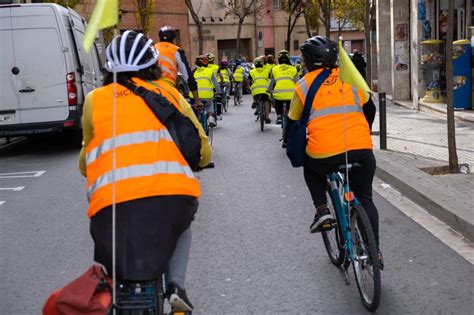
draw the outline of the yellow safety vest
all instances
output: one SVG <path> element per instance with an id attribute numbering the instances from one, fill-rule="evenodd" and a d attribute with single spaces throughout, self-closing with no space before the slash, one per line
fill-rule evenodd
<path id="1" fill-rule="evenodd" d="M 267 69 L 263 68 L 256 68 L 250 71 L 250 75 L 252 79 L 251 94 L 254 96 L 260 94 L 266 94 L 268 95 L 267 91 L 269 84 L 269 73 Z"/>
<path id="2" fill-rule="evenodd" d="M 264 68 L 267 69 L 268 72 L 271 73 L 273 68 L 277 65 L 276 64 L 272 64 L 268 63 L 264 65 Z"/>
<path id="3" fill-rule="evenodd" d="M 234 81 L 237 82 L 243 82 L 243 78 L 244 68 L 240 66 L 238 66 L 235 71 L 233 75 Z"/>
<path id="4" fill-rule="evenodd" d="M 225 83 L 229 83 L 230 81 L 230 71 L 227 69 L 221 69 L 220 72 L 223 77 L 224 84 Z"/>
<path id="5" fill-rule="evenodd" d="M 212 81 L 213 74 L 213 70 L 207 67 L 198 67 L 194 73 L 194 77 L 197 83 L 198 87 L 198 95 L 200 99 L 212 99 L 214 96 L 214 85 Z M 189 94 L 190 98 L 194 98 L 191 92 Z"/>
<path id="6" fill-rule="evenodd" d="M 215 73 L 214 74 L 218 75 L 217 74 L 219 70 L 219 66 L 215 64 L 208 64 L 207 68 L 213 69 L 211 70 Z"/>
<path id="7" fill-rule="evenodd" d="M 295 84 L 294 80 L 297 74 L 296 68 L 290 65 L 285 64 L 281 64 L 273 68 L 272 75 L 276 83 L 273 91 L 273 95 L 274 99 L 279 100 L 291 100 L 293 96 L 295 89 Z"/>

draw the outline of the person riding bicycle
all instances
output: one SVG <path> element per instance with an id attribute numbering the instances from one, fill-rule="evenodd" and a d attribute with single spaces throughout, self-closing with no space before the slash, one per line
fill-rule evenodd
<path id="1" fill-rule="evenodd" d="M 299 80 L 296 68 L 291 65 L 288 51 L 282 49 L 278 54 L 278 62 L 279 64 L 272 69 L 270 85 L 267 91 L 271 92 L 274 99 L 274 104 L 277 115 L 276 124 L 282 124 L 283 104 L 287 103 L 287 110 L 289 110 L 290 103 L 295 90 L 295 82 Z"/>
<path id="2" fill-rule="evenodd" d="M 244 67 L 241 66 L 241 62 L 238 58 L 235 62 L 235 69 L 232 75 L 234 83 L 234 98 L 238 101 L 236 102 L 240 104 L 242 102 L 243 84 L 245 73 L 244 74 L 245 70 Z"/>
<path id="3" fill-rule="evenodd" d="M 116 201 L 116 274 L 119 281 L 156 281 L 168 269 L 170 284 L 167 294 L 169 301 L 176 309 L 189 310 L 193 308 L 184 289 L 185 272 L 191 243 L 191 231 L 190 226 L 198 207 L 198 199 L 201 193 L 200 184 L 164 125 L 159 121 L 142 98 L 121 85 L 113 83 L 112 71 L 117 73 L 118 82 L 128 81 L 162 95 L 184 115 L 190 119 L 198 131 L 201 139 L 201 153 L 200 168 L 209 164 L 212 152 L 206 136 L 185 98 L 161 77 L 161 70 L 156 62 L 159 56 L 150 39 L 135 31 L 125 31 L 122 35 L 116 36 L 106 50 L 107 61 L 105 66 L 107 71 L 103 87 L 96 88 L 86 96 L 82 114 L 83 144 L 79 157 L 79 170 L 87 179 L 87 192 L 89 203 L 87 214 L 90 219 L 90 232 L 94 242 L 94 259 L 105 267 L 112 276 L 112 206 Z M 116 166 L 111 162 L 115 159 Z"/>
<path id="4" fill-rule="evenodd" d="M 307 157 L 304 167 L 304 177 L 316 208 L 316 213 L 310 228 L 310 233 L 321 232 L 323 225 L 334 223 L 334 219 L 327 206 L 326 188 L 327 184 L 326 175 L 337 170 L 337 166 L 345 164 L 345 153 L 347 152 L 349 163 L 359 162 L 362 166 L 351 169 L 350 178 L 351 188 L 367 213 L 371 223 L 378 247 L 379 241 L 378 211 L 372 200 L 372 183 L 376 167 L 376 163 L 372 148 L 370 129 L 375 116 L 375 106 L 370 100 L 364 104 L 360 101 L 364 99 L 362 90 L 341 81 L 339 68 L 336 64 L 338 56 L 336 44 L 328 38 L 321 36 L 316 36 L 306 40 L 300 47 L 301 52 L 305 66 L 309 72 L 296 84 L 296 92 L 290 105 L 288 130 L 294 122 L 301 118 L 307 94 L 311 85 L 318 75 L 325 69 L 329 69 L 331 73 L 320 88 L 312 102 L 312 107 L 307 125 L 308 135 L 308 141 L 306 149 Z"/>
<path id="5" fill-rule="evenodd" d="M 199 98 L 201 99 L 202 103 L 205 103 L 205 109 L 208 113 L 209 126 L 214 128 L 217 124 L 214 109 L 214 91 L 216 91 L 216 94 L 221 94 L 220 87 L 212 69 L 208 67 L 208 60 L 205 55 L 198 55 L 196 59 L 195 63 L 197 67 L 194 71 L 194 77 L 197 82 Z M 193 102 L 193 94 L 190 93 L 189 96 Z"/>
<path id="6" fill-rule="evenodd" d="M 225 60 L 220 62 L 219 71 L 223 79 L 223 84 L 221 84 L 221 90 L 223 93 L 223 99 L 228 100 L 228 95 L 230 91 L 230 79 L 232 74 L 230 68 L 229 70 L 229 65 L 228 61 L 225 61 Z"/>
<path id="7" fill-rule="evenodd" d="M 297 60 L 295 66 L 295 67 L 297 70 L 298 75 L 300 78 L 303 77 L 304 73 L 304 69 L 302 65 L 300 60 Z"/>
<path id="8" fill-rule="evenodd" d="M 254 58 L 254 64 L 255 68 L 250 71 L 250 76 L 252 80 L 251 93 L 253 97 L 253 101 L 252 108 L 257 108 L 258 97 L 263 98 L 265 115 L 265 123 L 271 123 L 271 119 L 269 117 L 269 95 L 267 91 L 269 84 L 269 73 L 264 67 L 264 63 L 263 59 L 259 58 Z"/>
<path id="9" fill-rule="evenodd" d="M 214 63 L 215 59 L 215 55 L 213 53 L 209 52 L 207 54 L 206 52 L 206 57 L 209 61 L 208 68 L 212 69 L 214 74 L 215 75 L 217 79 L 219 84 L 222 86 L 224 82 L 223 76 L 222 75 L 219 71 L 219 65 L 215 64 Z M 218 120 L 222 120 L 222 106 L 220 103 L 216 103 L 216 108 L 217 116 Z"/>
<path id="10" fill-rule="evenodd" d="M 197 90 L 197 84 L 193 76 L 185 54 L 185 50 L 173 44 L 176 37 L 176 30 L 170 26 L 162 26 L 159 31 L 159 36 L 160 42 L 155 45 L 155 47 L 159 53 L 158 63 L 162 70 L 162 76 L 165 81 L 169 83 L 172 87 L 176 87 L 176 81 L 178 74 L 178 69 L 183 77 L 182 78 L 187 84 L 194 97 L 196 105 L 201 105 Z"/>

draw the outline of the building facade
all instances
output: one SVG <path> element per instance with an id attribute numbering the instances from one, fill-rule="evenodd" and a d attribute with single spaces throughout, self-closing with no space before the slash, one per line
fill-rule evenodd
<path id="1" fill-rule="evenodd" d="M 453 48 L 455 61 L 455 76 L 454 80 L 455 96 L 463 90 L 467 90 L 466 84 L 471 84 L 469 98 L 471 102 L 470 106 L 466 105 L 464 101 L 455 101 L 454 107 L 468 109 L 472 108 L 472 74 L 473 64 L 472 60 L 463 65 L 464 69 L 457 70 L 463 55 L 467 57 L 471 49 L 472 27 L 474 20 L 474 0 L 377 0 L 376 4 L 377 26 L 377 72 L 379 90 L 392 95 L 393 99 L 402 101 L 411 100 L 414 108 L 418 108 L 420 103 L 444 103 L 446 82 L 445 73 L 445 47 L 447 24 L 448 1 L 454 1 L 455 13 L 455 19 L 453 27 L 455 44 Z M 457 76 L 456 71 L 464 72 Z"/>

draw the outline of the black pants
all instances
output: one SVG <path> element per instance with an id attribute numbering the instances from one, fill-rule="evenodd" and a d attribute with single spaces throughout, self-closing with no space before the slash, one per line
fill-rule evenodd
<path id="1" fill-rule="evenodd" d="M 173 195 L 175 196 L 159 196 L 139 199 L 116 204 L 116 264 L 117 278 L 121 280 L 128 280 L 141 281 L 158 279 L 161 274 L 167 270 L 169 261 L 174 251 L 180 235 L 190 226 L 198 207 L 198 200 L 190 196 Z M 110 206 L 101 210 L 91 218 L 90 231 L 95 244 L 94 259 L 105 267 L 109 274 L 112 275 L 112 207 Z"/>
<path id="2" fill-rule="evenodd" d="M 291 100 L 274 100 L 275 105 L 274 103 L 275 110 L 278 116 L 283 114 L 283 103 L 286 103 L 286 108 L 288 113 L 289 112 Z"/>
<path id="3" fill-rule="evenodd" d="M 367 213 L 374 232 L 377 244 L 379 244 L 378 219 L 378 212 L 372 200 L 372 184 L 376 166 L 376 162 L 372 150 L 354 150 L 348 152 L 348 157 L 349 163 L 358 162 L 363 166 L 351 170 L 349 176 L 351 189 L 355 194 L 357 198 L 364 208 Z M 326 175 L 336 171 L 338 166 L 345 164 L 345 153 L 327 158 L 319 159 L 308 158 L 304 166 L 304 177 L 311 194 L 313 202 L 316 207 L 327 203 L 326 191 L 327 185 Z"/>

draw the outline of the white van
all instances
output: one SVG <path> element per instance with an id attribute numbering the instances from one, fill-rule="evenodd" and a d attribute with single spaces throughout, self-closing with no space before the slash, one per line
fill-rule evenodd
<path id="1" fill-rule="evenodd" d="M 104 50 L 98 44 L 93 47 L 90 54 L 85 53 L 82 43 L 85 27 L 84 19 L 75 11 L 53 4 L 43 3 L 39 4 L 18 4 L 0 5 L 0 137 L 24 136 L 41 133 L 61 132 L 71 130 L 77 134 L 80 129 L 80 120 L 84 98 L 87 93 L 102 84 L 101 58 L 99 52 Z"/>

